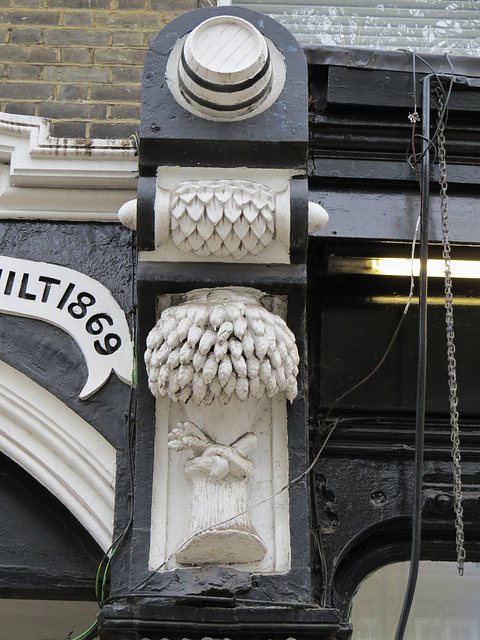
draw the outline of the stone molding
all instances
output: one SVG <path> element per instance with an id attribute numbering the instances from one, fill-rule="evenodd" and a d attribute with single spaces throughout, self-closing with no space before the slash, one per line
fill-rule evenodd
<path id="1" fill-rule="evenodd" d="M 108 549 L 112 541 L 115 493 L 116 449 L 94 428 L 57 398 L 26 376 L 0 360 L 0 450 L 23 468 L 46 488 L 67 507 L 104 550 Z"/>
<path id="2" fill-rule="evenodd" d="M 135 196 L 138 163 L 135 154 L 135 144 L 133 140 L 114 140 L 55 138 L 50 135 L 51 122 L 43 118 L 0 113 L 0 218 L 10 218 L 103 221 L 117 222 L 117 211 L 123 203 Z M 101 196 L 98 188 L 103 189 Z"/>

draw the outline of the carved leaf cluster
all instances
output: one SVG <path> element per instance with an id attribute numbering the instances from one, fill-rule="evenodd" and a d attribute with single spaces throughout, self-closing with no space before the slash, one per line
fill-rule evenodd
<path id="1" fill-rule="evenodd" d="M 234 395 L 244 402 L 250 396 L 256 398 L 271 397 L 280 392 L 285 392 L 288 399 L 293 400 L 297 393 L 297 377 L 299 358 L 294 336 L 281 317 L 270 312 L 259 304 L 236 300 L 223 304 L 208 302 L 187 302 L 166 309 L 148 336 L 145 357 L 150 389 L 155 396 L 169 396 L 174 402 L 183 401 L 209 405 L 216 398 L 225 405 Z"/>
<path id="2" fill-rule="evenodd" d="M 172 192 L 170 210 L 170 223 L 172 239 L 177 247 L 186 252 L 194 251 L 197 255 L 205 257 L 212 255 L 220 257 L 232 256 L 237 260 L 249 254 L 255 255 L 261 252 L 271 241 L 275 231 L 274 213 L 275 209 L 275 195 L 269 187 L 253 182 L 237 180 L 217 180 L 215 181 L 190 181 L 182 183 Z"/>

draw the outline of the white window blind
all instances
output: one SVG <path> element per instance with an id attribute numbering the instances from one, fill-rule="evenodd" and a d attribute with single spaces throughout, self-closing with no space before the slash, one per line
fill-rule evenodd
<path id="1" fill-rule="evenodd" d="M 290 30 L 301 44 L 387 49 L 408 49 L 417 52 L 480 56 L 480 0 L 399 0 L 395 2 L 375 2 L 371 0 L 335 0 L 319 2 L 303 2 L 293 0 L 283 3 L 266 0 L 219 0 L 218 4 L 229 4 L 253 9 L 271 16 Z"/>

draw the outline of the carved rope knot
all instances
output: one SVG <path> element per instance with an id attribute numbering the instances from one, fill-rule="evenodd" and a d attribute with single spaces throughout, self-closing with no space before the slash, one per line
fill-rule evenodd
<path id="1" fill-rule="evenodd" d="M 230 445 L 224 445 L 213 441 L 193 423 L 188 421 L 178 423 L 176 428 L 170 433 L 168 447 L 176 451 L 191 450 L 197 455 L 186 463 L 185 470 L 187 477 L 200 476 L 207 476 L 211 478 L 224 480 L 228 477 L 240 479 L 251 477 L 255 465 L 242 454 L 256 447 L 257 437 L 252 433 L 247 433 L 243 435 Z"/>

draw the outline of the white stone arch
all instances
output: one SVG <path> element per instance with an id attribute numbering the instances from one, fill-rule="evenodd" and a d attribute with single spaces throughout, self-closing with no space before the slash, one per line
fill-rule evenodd
<path id="1" fill-rule="evenodd" d="M 0 450 L 23 468 L 61 501 L 87 530 L 103 549 L 107 550 L 112 542 L 115 490 L 116 452 L 114 447 L 94 428 L 57 398 L 25 375 L 0 360 Z"/>

